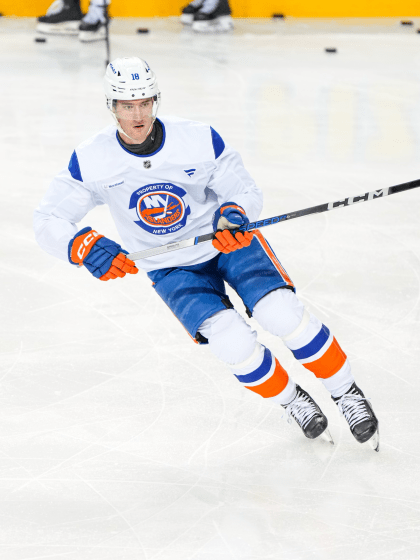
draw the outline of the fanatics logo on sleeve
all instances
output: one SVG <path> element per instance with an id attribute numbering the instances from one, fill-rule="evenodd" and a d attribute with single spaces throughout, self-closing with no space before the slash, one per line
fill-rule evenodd
<path id="1" fill-rule="evenodd" d="M 170 183 L 160 183 L 147 185 L 136 191 L 131 196 L 129 209 L 136 209 L 139 220 L 134 222 L 140 227 L 150 233 L 157 235 L 163 235 L 173 233 L 184 227 L 191 210 L 184 200 L 186 193 L 184 189 Z"/>
<path id="2" fill-rule="evenodd" d="M 184 171 L 189 177 L 193 176 L 196 170 L 197 169 L 187 169 L 189 170 L 184 170 Z"/>

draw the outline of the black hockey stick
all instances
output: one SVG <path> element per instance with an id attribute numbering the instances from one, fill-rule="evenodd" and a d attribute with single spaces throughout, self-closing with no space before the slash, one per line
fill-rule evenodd
<path id="1" fill-rule="evenodd" d="M 104 6 L 103 4 L 104 10 L 105 20 L 105 36 L 106 56 L 106 60 L 105 67 L 107 68 L 110 61 L 110 52 L 109 31 L 109 20 L 108 5 L 107 5 L 104 0 Z"/>
<path id="2" fill-rule="evenodd" d="M 416 188 L 420 186 L 420 179 L 376 191 L 368 192 L 362 195 L 350 197 L 334 202 L 327 203 L 300 210 L 286 214 L 280 215 L 250 223 L 235 230 L 231 230 L 233 234 L 237 231 L 250 231 L 296 218 L 302 217 L 307 215 L 320 213 L 352 205 L 357 203 L 369 201 Z M 128 254 L 127 257 L 132 260 L 137 260 L 196 245 L 214 239 L 214 232 L 162 246 Z"/>

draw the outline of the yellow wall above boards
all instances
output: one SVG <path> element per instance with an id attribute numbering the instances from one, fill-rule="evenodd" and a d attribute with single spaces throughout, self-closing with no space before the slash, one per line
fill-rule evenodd
<path id="1" fill-rule="evenodd" d="M 420 15 L 420 2 L 416 0 L 402 0 L 398 2 L 392 0 L 243 0 L 230 0 L 233 17 L 271 17 L 273 13 L 281 13 L 287 16 L 300 17 L 405 17 Z M 145 3 L 141 0 L 112 0 L 110 8 L 110 15 L 116 17 L 162 17 L 179 15 L 182 7 L 187 4 L 189 0 L 149 0 Z M 6 16 L 14 16 L 33 17 L 44 15 L 52 0 L 0 0 L 0 12 Z M 87 11 L 89 0 L 81 0 L 82 11 Z"/>

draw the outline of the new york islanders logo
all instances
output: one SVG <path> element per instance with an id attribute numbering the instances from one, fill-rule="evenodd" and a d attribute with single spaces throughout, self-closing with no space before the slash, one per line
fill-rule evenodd
<path id="1" fill-rule="evenodd" d="M 186 193 L 184 189 L 170 183 L 160 183 L 147 185 L 134 192 L 131 196 L 129 209 L 135 208 L 139 219 L 135 223 L 150 233 L 157 235 L 162 235 L 172 233 L 180 229 L 185 226 L 187 218 L 190 213 L 190 209 L 184 200 Z"/>

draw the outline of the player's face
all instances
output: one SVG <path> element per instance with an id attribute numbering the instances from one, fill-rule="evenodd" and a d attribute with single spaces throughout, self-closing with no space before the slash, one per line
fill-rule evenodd
<path id="1" fill-rule="evenodd" d="M 118 100 L 114 111 L 122 129 L 128 136 L 124 135 L 123 140 L 129 144 L 141 144 L 145 140 L 152 129 L 153 117 L 153 98 L 147 98 L 149 99 L 124 101 Z"/>

